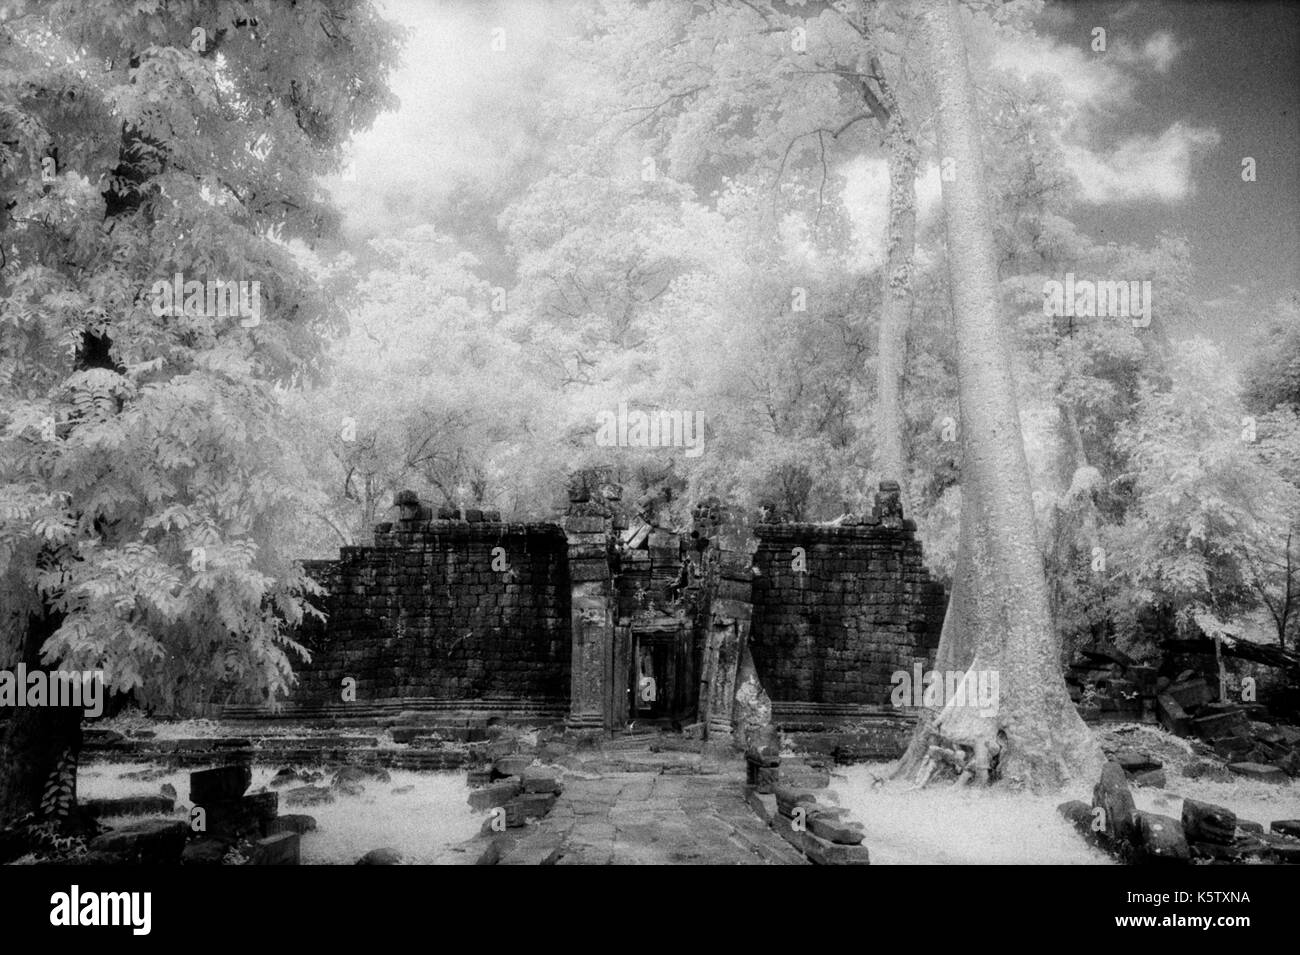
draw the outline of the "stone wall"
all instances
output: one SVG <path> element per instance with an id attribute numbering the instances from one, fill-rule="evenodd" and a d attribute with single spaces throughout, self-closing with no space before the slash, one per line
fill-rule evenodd
<path id="1" fill-rule="evenodd" d="M 308 570 L 327 587 L 327 625 L 309 621 L 298 636 L 313 653 L 312 663 L 300 666 L 294 702 L 340 702 L 343 678 L 355 678 L 357 703 L 363 705 L 410 697 L 447 701 L 514 700 L 563 703 L 569 696 L 570 636 L 570 593 L 567 546 L 563 532 L 556 525 L 450 520 L 409 520 L 378 527 L 373 547 L 343 547 L 338 561 L 308 563 Z"/>
<path id="2" fill-rule="evenodd" d="M 711 735 L 729 735 L 736 715 L 732 708 L 737 686 L 750 682 L 749 709 L 770 708 L 782 725 L 813 727 L 889 707 L 892 673 L 932 659 L 944 613 L 945 591 L 926 574 L 912 524 L 902 519 L 896 486 L 883 486 L 872 514 L 836 525 L 748 523 L 718 506 L 701 507 L 688 537 L 657 526 L 649 510 L 630 522 L 619 516 L 614 484 L 587 480 L 570 488 L 570 508 L 561 525 L 502 523 L 493 512 L 438 510 L 438 519 L 409 492 L 399 496 L 402 520 L 377 526 L 374 546 L 344 548 L 337 561 L 308 563 L 308 569 L 326 588 L 328 622 L 308 621 L 297 635 L 314 656 L 302 666 L 285 715 L 306 710 L 324 716 L 370 718 L 406 708 L 548 720 L 566 717 L 570 728 L 608 732 L 642 716 L 703 723 Z M 633 700 L 642 667 L 652 667 L 662 692 L 650 708 Z M 228 715 L 251 715 L 261 707 L 228 707 Z M 346 678 L 355 680 L 355 702 L 343 697 Z"/>
<path id="3" fill-rule="evenodd" d="M 749 645 L 756 669 L 773 704 L 794 703 L 889 705 L 892 688 L 889 677 L 897 670 L 911 671 L 916 658 L 933 661 L 946 602 L 943 586 L 931 580 L 922 563 L 922 551 L 910 521 L 891 526 L 877 518 L 856 525 L 764 524 L 755 529 L 760 542 L 754 563 L 759 572 L 753 583 L 754 617 Z"/>

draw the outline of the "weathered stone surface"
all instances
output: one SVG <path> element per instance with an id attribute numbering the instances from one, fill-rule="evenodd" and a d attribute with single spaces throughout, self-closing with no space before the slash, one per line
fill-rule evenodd
<path id="1" fill-rule="evenodd" d="M 819 814 L 813 814 L 807 818 L 807 827 L 816 836 L 828 842 L 844 845 L 858 845 L 864 840 L 864 832 L 861 826 L 856 823 L 838 821 L 830 817 Z"/>
<path id="2" fill-rule="evenodd" d="M 143 795 L 135 796 L 84 800 L 79 804 L 84 813 L 93 818 L 120 816 L 136 816 L 162 814 L 171 814 L 175 808 L 175 799 L 162 795 Z"/>
<path id="3" fill-rule="evenodd" d="M 1270 823 L 1270 828 L 1271 832 L 1300 839 L 1300 819 L 1292 819 L 1290 820 L 1275 820 Z"/>
<path id="4" fill-rule="evenodd" d="M 402 855 L 398 850 L 391 848 L 380 848 L 369 851 L 357 861 L 356 865 L 398 865 L 403 863 Z"/>
<path id="5" fill-rule="evenodd" d="M 806 830 L 800 831 L 793 825 L 792 820 L 781 814 L 772 818 L 772 826 L 779 835 L 806 856 L 812 862 L 819 865 L 869 865 L 869 851 L 865 845 L 847 845 L 831 843 Z"/>
<path id="6" fill-rule="evenodd" d="M 1184 710 L 1193 711 L 1199 707 L 1213 701 L 1214 693 L 1203 679 L 1197 678 L 1172 685 L 1165 692 L 1177 702 Z"/>
<path id="7" fill-rule="evenodd" d="M 191 773 L 189 798 L 191 803 L 200 806 L 237 799 L 244 795 L 251 782 L 251 767 L 245 764 L 220 767 Z"/>
<path id="8" fill-rule="evenodd" d="M 204 838 L 191 841 L 184 848 L 181 854 L 180 861 L 182 865 L 221 865 L 227 850 L 227 845 L 222 840 Z"/>
<path id="9" fill-rule="evenodd" d="M 294 832 L 282 832 L 262 838 L 256 842 L 250 859 L 251 865 L 298 865 L 300 860 L 300 835 Z"/>
<path id="10" fill-rule="evenodd" d="M 1135 806 L 1123 767 L 1115 762 L 1108 762 L 1103 767 L 1100 779 L 1094 789 L 1092 804 L 1093 808 L 1102 808 L 1105 812 L 1103 832 L 1111 842 L 1131 842 L 1134 830 L 1132 817 L 1135 810 Z"/>
<path id="11" fill-rule="evenodd" d="M 329 788 L 321 786 L 302 786 L 284 792 L 284 802 L 286 806 L 311 806 L 335 802 L 335 794 Z"/>
<path id="12" fill-rule="evenodd" d="M 1283 770 L 1275 766 L 1251 762 L 1229 763 L 1228 770 L 1237 775 L 1266 782 L 1282 785 L 1289 784 L 1289 778 Z"/>
<path id="13" fill-rule="evenodd" d="M 554 770 L 546 767 L 532 767 L 525 770 L 521 777 L 523 792 L 530 793 L 551 794 L 560 792 L 562 788 L 558 775 Z"/>
<path id="14" fill-rule="evenodd" d="M 1160 769 L 1163 764 L 1146 753 L 1131 749 L 1123 749 L 1116 752 L 1112 758 L 1115 762 L 1119 763 L 1130 776 Z"/>
<path id="15" fill-rule="evenodd" d="M 810 811 L 816 804 L 816 797 L 811 793 L 785 785 L 777 785 L 774 790 L 779 813 L 784 816 L 791 817 L 796 806 L 803 805 L 806 811 Z"/>
<path id="16" fill-rule="evenodd" d="M 830 781 L 830 775 L 828 770 L 812 767 L 785 764 L 781 768 L 781 782 L 792 788 L 803 790 L 815 790 L 828 788 Z"/>
<path id="17" fill-rule="evenodd" d="M 250 794 L 234 801 L 214 802 L 203 807 L 206 814 L 206 835 L 229 842 L 248 837 L 265 835 L 265 827 L 268 821 L 277 817 L 279 794 L 275 792 Z"/>
<path id="18" fill-rule="evenodd" d="M 1193 717 L 1191 721 L 1193 732 L 1202 739 L 1217 740 L 1225 737 L 1238 736 L 1245 738 L 1249 737 L 1249 721 L 1244 711 L 1238 708 L 1226 708 Z"/>
<path id="19" fill-rule="evenodd" d="M 1135 838 L 1139 861 L 1152 862 L 1186 863 L 1190 861 L 1191 855 L 1181 822 L 1167 816 L 1139 811 L 1135 815 Z"/>
<path id="20" fill-rule="evenodd" d="M 512 777 L 469 792 L 468 801 L 471 808 L 477 811 L 485 810 L 504 805 L 520 793 L 522 789 L 522 784 L 518 777 Z"/>
<path id="21" fill-rule="evenodd" d="M 491 772 L 493 779 L 499 779 L 513 777 L 522 777 L 526 769 L 532 765 L 534 757 L 530 755 L 510 755 L 499 758 L 494 762 Z"/>
<path id="22" fill-rule="evenodd" d="M 123 854 L 133 861 L 142 864 L 178 864 L 190 830 L 184 821 L 149 819 L 119 827 L 92 839 L 88 845 L 89 850 Z"/>
<path id="23" fill-rule="evenodd" d="M 1235 837 L 1236 827 L 1236 814 L 1224 807 L 1191 799 L 1185 799 L 1182 808 L 1182 821 L 1185 837 L 1189 843 L 1210 843 L 1230 846 Z"/>
<path id="24" fill-rule="evenodd" d="M 1164 769 L 1153 769 L 1135 773 L 1130 780 L 1133 786 L 1148 788 L 1164 788 L 1167 783 L 1166 773 Z"/>
<path id="25" fill-rule="evenodd" d="M 541 818 L 550 813 L 554 806 L 558 797 L 554 792 L 524 792 L 506 804 L 508 813 L 516 812 L 527 818 Z"/>
<path id="26" fill-rule="evenodd" d="M 1173 696 L 1167 692 L 1156 695 L 1156 714 L 1162 726 L 1170 732 L 1180 736 L 1190 735 L 1192 728 L 1191 721 L 1186 712 Z"/>
<path id="27" fill-rule="evenodd" d="M 746 758 L 760 765 L 779 765 L 781 750 L 781 739 L 779 730 L 769 723 L 753 730 L 750 734 L 746 748 Z"/>

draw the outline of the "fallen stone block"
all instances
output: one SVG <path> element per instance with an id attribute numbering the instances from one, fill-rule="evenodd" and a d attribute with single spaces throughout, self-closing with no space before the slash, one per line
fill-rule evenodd
<path id="1" fill-rule="evenodd" d="M 851 822 L 842 822 L 830 817 L 818 814 L 808 817 L 807 822 L 808 829 L 816 836 L 828 842 L 841 845 L 858 845 L 863 841 L 865 834 L 860 824 Z"/>
<path id="2" fill-rule="evenodd" d="M 1222 844 L 1207 842 L 1195 842 L 1190 844 L 1193 857 L 1221 862 L 1229 862 L 1238 863 L 1253 860 L 1267 860 L 1273 848 L 1260 837 L 1252 834 L 1242 834 L 1228 844 Z"/>
<path id="3" fill-rule="evenodd" d="M 1300 819 L 1293 819 L 1291 820 L 1275 820 L 1270 823 L 1270 828 L 1271 832 L 1300 839 Z"/>
<path id="4" fill-rule="evenodd" d="M 206 805 L 202 807 L 205 813 L 206 834 L 211 837 L 228 841 L 234 841 L 255 835 L 264 837 L 266 823 L 277 816 L 279 794 L 273 792 L 249 795 L 237 800 Z"/>
<path id="5" fill-rule="evenodd" d="M 1300 840 L 1287 836 L 1279 835 L 1275 833 L 1264 833 L 1257 837 L 1268 846 L 1267 857 L 1279 864 L 1300 864 Z"/>
<path id="6" fill-rule="evenodd" d="M 1177 683 L 1164 690 L 1185 710 L 1194 711 L 1199 707 L 1209 703 L 1214 699 L 1214 693 L 1204 679 L 1199 678 Z"/>
<path id="7" fill-rule="evenodd" d="M 1156 715 L 1162 726 L 1171 733 L 1180 736 L 1186 736 L 1191 735 L 1192 729 L 1191 721 L 1186 712 L 1173 696 L 1166 692 L 1156 695 Z"/>
<path id="8" fill-rule="evenodd" d="M 552 810 L 558 798 L 555 793 L 525 792 L 506 803 L 508 814 L 512 806 L 526 818 L 543 818 Z"/>
<path id="9" fill-rule="evenodd" d="M 1132 816 L 1136 809 L 1123 768 L 1118 762 L 1107 762 L 1103 767 L 1099 781 L 1094 788 L 1092 807 L 1104 809 L 1102 832 L 1108 840 L 1115 843 L 1132 841 L 1134 830 Z"/>
<path id="10" fill-rule="evenodd" d="M 1159 761 L 1140 751 L 1129 749 L 1121 749 L 1114 754 L 1112 760 L 1119 763 L 1130 776 L 1161 769 L 1163 764 Z"/>
<path id="11" fill-rule="evenodd" d="M 1188 842 L 1193 844 L 1202 843 L 1230 846 L 1234 841 L 1236 829 L 1236 814 L 1224 807 L 1191 799 L 1185 799 L 1182 808 L 1182 822 L 1185 836 Z"/>
<path id="12" fill-rule="evenodd" d="M 119 816 L 137 816 L 162 814 L 169 815 L 175 811 L 175 799 L 162 795 L 147 795 L 85 800 L 79 804 L 84 813 L 91 818 Z"/>
<path id="13" fill-rule="evenodd" d="M 180 861 L 181 865 L 221 865 L 227 850 L 227 844 L 220 840 L 204 838 L 191 841 L 184 848 L 181 854 Z"/>
<path id="14" fill-rule="evenodd" d="M 196 805 L 205 806 L 209 804 L 236 800 L 243 796 L 251 782 L 251 767 L 245 764 L 220 767 L 191 773 L 189 800 Z"/>
<path id="15" fill-rule="evenodd" d="M 801 831 L 793 827 L 792 820 L 782 815 L 776 815 L 772 821 L 773 827 L 781 837 L 801 852 L 812 862 L 819 865 L 869 865 L 869 851 L 865 845 L 841 845 L 828 842 L 805 830 Z"/>
<path id="16" fill-rule="evenodd" d="M 813 794 L 783 784 L 775 786 L 774 791 L 779 813 L 788 818 L 792 816 L 794 808 L 798 805 L 804 804 L 807 811 L 816 804 L 816 799 Z"/>
<path id="17" fill-rule="evenodd" d="M 1249 740 L 1250 734 L 1249 720 L 1243 710 L 1235 708 L 1221 709 L 1192 718 L 1193 732 L 1203 740 L 1217 740 L 1227 737 L 1239 737 Z"/>
<path id="18" fill-rule="evenodd" d="M 535 767 L 525 769 L 521 778 L 522 788 L 525 793 L 554 794 L 563 790 L 555 771 L 545 767 Z"/>
<path id="19" fill-rule="evenodd" d="M 1228 768 L 1233 774 L 1270 783 L 1284 785 L 1289 783 L 1289 778 L 1283 770 L 1275 766 L 1251 762 L 1229 763 Z"/>
<path id="20" fill-rule="evenodd" d="M 1163 788 L 1167 785 L 1166 771 L 1162 768 L 1143 771 L 1135 774 L 1131 777 L 1130 781 L 1135 787 L 1150 788 Z"/>
<path id="21" fill-rule="evenodd" d="M 516 777 L 511 777 L 470 792 L 468 798 L 468 802 L 471 808 L 477 811 L 485 810 L 504 805 L 520 793 L 522 788 L 521 781 Z"/>
<path id="22" fill-rule="evenodd" d="M 1150 862 L 1190 863 L 1191 853 L 1180 821 L 1167 816 L 1139 811 L 1135 815 L 1135 843 L 1137 847 L 1139 861 Z"/>
<path id="23" fill-rule="evenodd" d="M 807 767 L 792 768 L 783 765 L 781 773 L 781 781 L 789 787 L 797 789 L 823 789 L 829 787 L 830 773 L 824 770 Z"/>
<path id="24" fill-rule="evenodd" d="M 121 854 L 140 864 L 178 864 L 190 831 L 188 824 L 184 821 L 150 819 L 122 826 L 94 838 L 88 845 L 89 850 Z"/>
<path id="25" fill-rule="evenodd" d="M 530 755 L 512 755 L 500 757 L 494 761 L 491 771 L 493 779 L 502 779 L 511 777 L 522 776 L 525 770 L 532 765 L 534 758 Z"/>
<path id="26" fill-rule="evenodd" d="M 255 843 L 249 864 L 256 865 L 298 865 L 300 861 L 300 835 L 293 832 L 282 832 L 260 839 Z"/>
<path id="27" fill-rule="evenodd" d="M 1210 744 L 1216 755 L 1223 759 L 1231 762 L 1236 761 L 1247 761 L 1255 752 L 1255 747 L 1250 739 L 1236 736 L 1228 736 L 1211 740 Z"/>

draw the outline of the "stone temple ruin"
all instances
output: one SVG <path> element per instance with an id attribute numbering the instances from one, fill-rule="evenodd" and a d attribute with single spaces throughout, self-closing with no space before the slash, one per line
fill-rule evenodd
<path id="1" fill-rule="evenodd" d="M 871 513 L 834 524 L 745 522 L 715 500 L 695 508 L 692 531 L 681 535 L 657 525 L 653 506 L 630 518 L 619 517 L 621 488 L 603 471 L 585 471 L 571 481 L 568 511 L 560 523 L 503 523 L 496 512 L 425 508 L 410 491 L 398 496 L 399 521 L 377 525 L 373 546 L 343 547 L 338 560 L 309 562 L 307 570 L 327 587 L 326 622 L 309 621 L 297 636 L 313 653 L 280 716 L 370 720 L 413 710 L 447 717 L 564 724 L 571 730 L 607 734 L 646 724 L 684 729 L 706 738 L 729 737 L 747 721 L 773 721 L 788 731 L 849 723 L 906 723 L 907 715 L 890 705 L 891 673 L 933 663 L 946 601 L 943 587 L 927 575 L 912 521 L 902 519 L 897 485 L 882 484 Z M 227 716 L 267 716 L 266 707 L 226 707 Z"/>

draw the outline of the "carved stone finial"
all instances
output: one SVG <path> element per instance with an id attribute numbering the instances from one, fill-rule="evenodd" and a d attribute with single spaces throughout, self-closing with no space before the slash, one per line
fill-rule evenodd
<path id="1" fill-rule="evenodd" d="M 875 504 L 872 515 L 879 519 L 881 526 L 892 528 L 901 528 L 903 524 L 903 514 L 901 498 L 901 489 L 899 483 L 895 481 L 882 481 L 879 485 L 879 489 L 875 496 Z"/>

